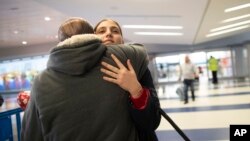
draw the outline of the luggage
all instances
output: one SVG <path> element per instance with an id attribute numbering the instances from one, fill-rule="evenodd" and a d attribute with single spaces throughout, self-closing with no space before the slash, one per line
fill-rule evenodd
<path id="1" fill-rule="evenodd" d="M 184 101 L 184 86 L 185 88 L 184 84 L 181 84 L 178 88 L 177 86 L 176 92 L 179 97 L 181 101 Z"/>

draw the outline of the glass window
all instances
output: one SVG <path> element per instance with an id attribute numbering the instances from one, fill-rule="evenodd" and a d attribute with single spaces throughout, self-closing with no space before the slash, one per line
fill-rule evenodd
<path id="1" fill-rule="evenodd" d="M 178 71 L 179 61 L 179 55 L 172 55 L 168 56 L 156 57 L 156 64 L 158 76 L 158 82 L 162 82 L 177 81 L 179 77 Z"/>
<path id="2" fill-rule="evenodd" d="M 19 90 L 29 90 L 31 87 L 32 82 L 35 76 L 40 72 L 46 68 L 47 60 L 48 60 L 48 56 L 39 56 L 31 58 L 27 58 L 12 60 L 5 61 L 1 63 L 0 64 L 0 91 Z"/>

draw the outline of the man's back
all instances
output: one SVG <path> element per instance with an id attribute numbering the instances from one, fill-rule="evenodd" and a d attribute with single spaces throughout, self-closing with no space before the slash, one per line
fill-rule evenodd
<path id="1" fill-rule="evenodd" d="M 146 70 L 147 64 L 146 56 L 136 56 L 137 50 L 127 47 L 123 48 L 113 47 L 107 48 L 103 46 L 97 41 L 91 41 L 80 45 L 67 47 L 63 45 L 62 48 L 57 48 L 52 50 L 48 64 L 48 69 L 46 70 L 35 79 L 31 94 L 31 100 L 27 109 L 28 113 L 24 117 L 24 124 L 32 126 L 33 132 L 36 128 L 39 132 L 33 133 L 26 127 L 23 128 L 22 136 L 24 140 L 37 139 L 37 141 L 41 140 L 52 141 L 66 141 L 70 140 L 79 141 L 83 140 L 108 141 L 137 141 L 137 133 L 129 113 L 128 106 L 128 94 L 121 88 L 116 85 L 107 82 L 102 79 L 103 75 L 100 71 L 101 66 L 100 65 L 101 60 L 111 61 L 110 54 L 113 53 L 123 61 L 127 59 L 132 59 L 132 62 L 138 75 L 142 72 Z M 137 55 L 141 55 L 140 51 Z M 25 122 L 32 122 L 29 124 Z"/>

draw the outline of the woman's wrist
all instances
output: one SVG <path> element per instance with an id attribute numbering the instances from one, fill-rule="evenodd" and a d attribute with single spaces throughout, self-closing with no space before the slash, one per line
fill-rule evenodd
<path id="1" fill-rule="evenodd" d="M 130 90 L 129 92 L 131 97 L 135 99 L 140 97 L 142 93 L 143 89 L 141 85 L 139 84 L 137 85 Z"/>

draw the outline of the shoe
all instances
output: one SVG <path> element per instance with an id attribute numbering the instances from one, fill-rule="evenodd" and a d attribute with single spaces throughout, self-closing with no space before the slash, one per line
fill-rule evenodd
<path id="1" fill-rule="evenodd" d="M 184 104 L 187 104 L 189 102 L 185 101 Z"/>

